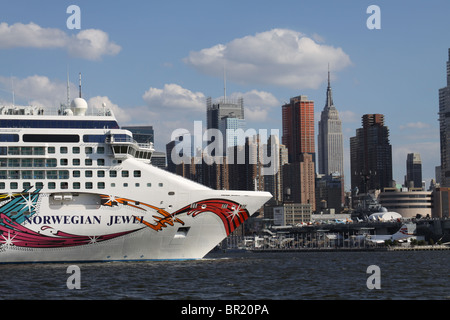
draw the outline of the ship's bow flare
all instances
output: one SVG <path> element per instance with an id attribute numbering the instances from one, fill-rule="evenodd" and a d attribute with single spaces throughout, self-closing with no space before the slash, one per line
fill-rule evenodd
<path id="1" fill-rule="evenodd" d="M 187 221 L 182 230 L 190 230 L 185 240 L 189 240 L 190 245 L 186 245 L 182 254 L 186 258 L 198 259 L 203 257 L 227 237 L 229 236 L 247 220 L 261 209 L 265 203 L 271 199 L 272 195 L 267 192 L 229 191 L 220 191 L 210 190 L 210 192 L 202 192 L 202 198 L 178 210 L 171 215 L 181 221 Z"/>

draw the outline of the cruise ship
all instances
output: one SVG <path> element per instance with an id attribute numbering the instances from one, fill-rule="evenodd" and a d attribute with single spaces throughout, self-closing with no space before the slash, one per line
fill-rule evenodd
<path id="1" fill-rule="evenodd" d="M 88 107 L 81 95 L 72 101 L 70 105 L 53 112 L 36 107 L 0 106 L 0 263 L 75 262 L 91 262 L 201 259 L 267 202 L 272 196 L 269 192 L 214 190 L 151 165 L 151 159 L 154 149 L 152 144 L 138 144 L 130 131 L 121 129 L 112 111 L 103 104 L 103 109 L 95 110 Z"/>

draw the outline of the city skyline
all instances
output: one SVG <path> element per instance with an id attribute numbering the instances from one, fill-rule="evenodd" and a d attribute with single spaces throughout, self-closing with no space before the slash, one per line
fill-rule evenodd
<path id="1" fill-rule="evenodd" d="M 0 16 L 0 103 L 32 104 L 56 108 L 67 99 L 66 81 L 68 72 L 72 99 L 78 91 L 78 72 L 83 73 L 83 95 L 91 106 L 101 107 L 103 102 L 112 107 L 122 126 L 139 125 L 154 126 L 156 149 L 162 152 L 174 129 L 192 126 L 195 120 L 205 121 L 206 98 L 223 98 L 224 66 L 226 70 L 227 91 L 230 98 L 244 97 L 247 128 L 281 129 L 281 107 L 292 97 L 304 95 L 315 102 L 316 132 L 327 83 L 327 66 L 331 69 L 334 96 L 342 122 L 344 141 L 344 175 L 349 178 L 350 155 L 349 140 L 359 126 L 362 114 L 384 113 L 393 149 L 393 177 L 399 184 L 404 181 L 407 153 L 421 153 L 423 178 L 428 185 L 440 161 L 438 112 L 439 108 L 439 89 L 446 86 L 445 68 L 450 43 L 440 35 L 450 27 L 446 14 L 450 8 L 450 4 L 445 2 L 422 3 L 418 1 L 377 2 L 357 1 L 339 3 L 328 1 L 235 2 L 219 3 L 204 1 L 189 2 L 169 1 L 160 3 L 124 2 L 104 3 L 81 1 L 75 3 L 81 8 L 81 30 L 67 29 L 69 1 L 16 1 L 1 5 Z M 370 15 L 365 11 L 373 3 L 381 8 L 381 30 L 367 28 L 366 22 Z"/>

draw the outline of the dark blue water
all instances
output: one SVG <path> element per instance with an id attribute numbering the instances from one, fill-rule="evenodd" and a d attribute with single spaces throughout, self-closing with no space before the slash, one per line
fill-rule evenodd
<path id="1" fill-rule="evenodd" d="M 170 300 L 292 300 L 391 299 L 425 299 L 450 300 L 450 276 L 448 270 L 450 263 L 450 251 L 414 252 L 347 252 L 247 253 L 214 253 L 199 261 L 167 262 L 127 262 L 79 264 L 81 277 L 80 281 L 81 289 L 68 290 L 67 279 L 72 274 L 67 273 L 68 264 L 6 265 L 0 265 L 0 290 L 2 299 L 37 299 L 41 300 L 68 299 L 87 299 L 120 300 L 124 299 L 153 300 L 157 299 Z M 377 265 L 380 269 L 380 289 L 367 289 L 367 279 L 372 275 L 367 273 L 367 268 L 371 265 Z"/>

